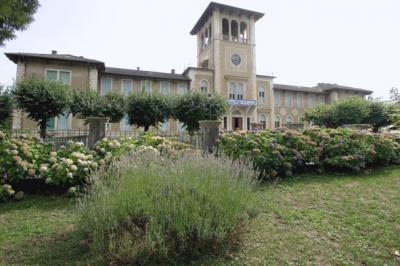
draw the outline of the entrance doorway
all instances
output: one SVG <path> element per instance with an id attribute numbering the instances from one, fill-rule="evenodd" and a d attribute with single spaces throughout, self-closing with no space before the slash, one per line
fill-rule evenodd
<path id="1" fill-rule="evenodd" d="M 243 128 L 243 122 L 242 117 L 232 117 L 232 130 L 234 131 L 238 130 L 242 130 Z"/>

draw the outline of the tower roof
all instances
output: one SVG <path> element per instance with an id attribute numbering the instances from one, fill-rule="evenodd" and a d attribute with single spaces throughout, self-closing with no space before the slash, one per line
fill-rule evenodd
<path id="1" fill-rule="evenodd" d="M 264 13 L 248 10 L 236 7 L 218 3 L 214 2 L 210 2 L 210 3 L 205 10 L 193 28 L 190 32 L 191 35 L 196 35 L 198 31 L 212 14 L 212 11 L 215 9 L 225 10 L 226 11 L 239 14 L 239 15 L 254 16 L 255 20 L 256 21 L 263 17 Z"/>

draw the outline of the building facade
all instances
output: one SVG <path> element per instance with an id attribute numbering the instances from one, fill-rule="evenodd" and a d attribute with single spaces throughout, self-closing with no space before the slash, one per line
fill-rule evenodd
<path id="1" fill-rule="evenodd" d="M 181 75 L 173 70 L 168 73 L 145 71 L 138 69 L 126 69 L 107 67 L 104 62 L 73 55 L 59 54 L 55 51 L 50 54 L 18 53 L 6 53 L 7 57 L 17 65 L 17 80 L 34 76 L 63 82 L 76 89 L 98 90 L 102 95 L 112 90 L 127 95 L 133 91 L 145 90 L 150 93 L 181 94 L 191 91 L 198 91 L 206 93 L 215 92 L 227 98 L 229 108 L 223 120 L 222 128 L 228 131 L 235 130 L 250 130 L 253 123 L 260 123 L 264 128 L 287 127 L 303 127 L 302 117 L 305 110 L 318 104 L 329 104 L 347 97 L 364 97 L 372 93 L 372 91 L 333 84 L 320 83 L 313 87 L 306 87 L 278 84 L 274 84 L 274 76 L 256 74 L 256 53 L 255 24 L 265 14 L 236 7 L 211 2 L 189 33 L 197 37 L 197 66 L 187 68 Z M 87 126 L 79 119 L 67 114 L 50 120 L 49 128 L 56 130 L 85 130 Z M 13 119 L 13 128 L 37 128 L 37 123 L 28 119 L 25 114 L 15 111 Z M 181 123 L 172 120 L 161 124 L 157 130 L 174 134 L 185 131 Z M 107 131 L 131 131 L 136 129 L 129 127 L 126 116 L 121 122 L 108 125 Z"/>

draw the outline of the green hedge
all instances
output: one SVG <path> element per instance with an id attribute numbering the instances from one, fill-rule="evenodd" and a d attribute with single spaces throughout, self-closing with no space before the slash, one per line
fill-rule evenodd
<path id="1" fill-rule="evenodd" d="M 336 170 L 351 170 L 358 171 L 375 165 L 390 164 L 398 164 L 400 161 L 400 144 L 390 135 L 366 133 L 344 129 L 330 129 L 310 128 L 301 133 L 294 131 L 282 129 L 276 130 L 263 130 L 256 133 L 248 132 L 244 132 L 240 133 L 236 132 L 224 134 L 218 141 L 218 149 L 219 153 L 227 155 L 235 159 L 240 159 L 246 157 L 251 159 L 263 178 L 274 178 L 278 176 L 290 176 L 295 172 L 307 170 L 311 164 L 321 169 Z"/>
<path id="2" fill-rule="evenodd" d="M 15 198 L 15 188 L 23 190 L 45 192 L 40 190 L 56 191 L 61 192 L 68 191 L 74 194 L 80 190 L 86 185 L 91 183 L 90 177 L 90 173 L 100 167 L 105 167 L 113 160 L 135 149 L 141 145 L 153 146 L 161 151 L 172 153 L 177 150 L 187 149 L 191 146 L 148 134 L 138 140 L 131 138 L 123 138 L 112 140 L 106 138 L 98 142 L 92 151 L 84 147 L 83 143 L 70 141 L 65 145 L 57 149 L 51 145 L 34 139 L 25 135 L 14 138 L 0 131 L 0 185 L 3 186 L 0 190 L 0 200 Z"/>

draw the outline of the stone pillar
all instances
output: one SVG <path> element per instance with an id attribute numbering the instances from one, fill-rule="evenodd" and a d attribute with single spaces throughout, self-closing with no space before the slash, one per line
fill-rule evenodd
<path id="1" fill-rule="evenodd" d="M 89 131 L 88 142 L 87 144 L 89 148 L 92 148 L 95 144 L 97 142 L 105 137 L 106 124 L 109 120 L 109 118 L 105 117 L 87 117 L 86 119 L 88 123 L 89 127 Z"/>
<path id="2" fill-rule="evenodd" d="M 220 121 L 212 120 L 201 120 L 203 121 L 199 121 L 202 139 L 202 148 L 205 154 L 206 153 L 211 153 L 213 152 L 215 147 L 216 141 L 219 135 L 219 126 L 221 123 Z"/>

